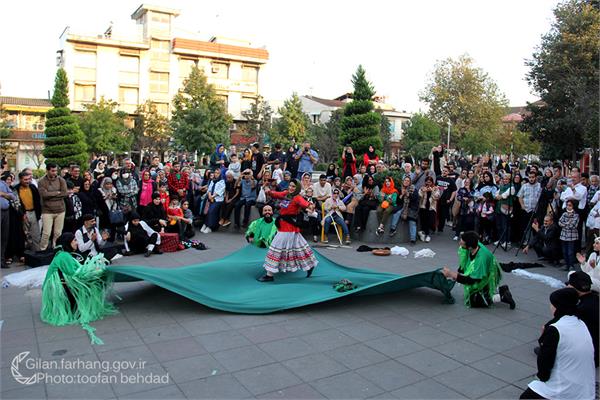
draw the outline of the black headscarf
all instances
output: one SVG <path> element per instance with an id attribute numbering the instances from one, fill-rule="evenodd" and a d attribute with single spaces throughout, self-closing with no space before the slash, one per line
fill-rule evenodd
<path id="1" fill-rule="evenodd" d="M 76 251 L 76 250 L 72 248 L 71 243 L 75 238 L 74 234 L 70 232 L 66 232 L 62 234 L 61 235 L 57 240 L 55 248 L 55 252 L 57 252 L 61 250 L 71 253 Z"/>

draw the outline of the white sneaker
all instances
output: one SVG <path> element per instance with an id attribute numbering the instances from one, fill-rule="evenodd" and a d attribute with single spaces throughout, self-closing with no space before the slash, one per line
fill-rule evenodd
<path id="1" fill-rule="evenodd" d="M 426 236 L 424 241 L 428 243 L 428 241 L 429 243 L 431 239 L 429 235 Z"/>
<path id="2" fill-rule="evenodd" d="M 207 234 L 212 232 L 212 229 L 208 227 L 206 227 L 205 231 L 203 232 Z"/>
<path id="3" fill-rule="evenodd" d="M 124 255 L 119 254 L 117 254 L 110 260 L 113 261 L 124 257 L 122 256 Z"/>
<path id="4" fill-rule="evenodd" d="M 425 233 L 423 231 L 419 231 L 418 234 L 419 238 L 421 241 L 425 241 Z"/>
<path id="5" fill-rule="evenodd" d="M 498 246 L 499 242 L 499 239 L 497 242 L 496 240 L 493 244 L 494 246 Z M 504 244 L 505 243 L 501 244 L 504 245 Z"/>
<path id="6" fill-rule="evenodd" d="M 458 241 L 459 237 L 458 236 L 454 236 L 453 239 L 453 241 Z"/>
<path id="7" fill-rule="evenodd" d="M 201 233 L 206 233 L 206 229 L 208 229 L 206 225 L 203 225 L 201 229 L 200 230 Z"/>

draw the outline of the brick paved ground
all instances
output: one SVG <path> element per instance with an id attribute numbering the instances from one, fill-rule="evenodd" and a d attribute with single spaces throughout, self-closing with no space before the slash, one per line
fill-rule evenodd
<path id="1" fill-rule="evenodd" d="M 517 302 L 517 310 L 511 311 L 504 303 L 491 310 L 465 309 L 462 303 L 462 288 L 457 285 L 454 290 L 456 305 L 442 304 L 441 293 L 427 289 L 417 289 L 390 295 L 350 298 L 269 315 L 239 315 L 213 310 L 145 282 L 115 284 L 119 314 L 92 324 L 106 344 L 92 347 L 85 331 L 78 326 L 53 327 L 39 321 L 40 289 L 1 289 L 2 333 L 1 397 L 5 399 L 20 398 L 219 398 L 302 399 L 325 398 L 409 398 L 446 399 L 469 398 L 517 398 L 536 371 L 533 349 L 541 327 L 549 318 L 548 296 L 552 289 L 543 284 L 505 273 L 504 283 L 509 284 Z M 170 375 L 168 382 L 152 384 L 63 384 L 39 383 L 29 386 L 20 385 L 12 378 L 10 364 L 14 356 L 25 351 L 44 360 L 77 359 L 88 361 L 146 360 L 142 374 Z M 429 247 L 437 253 L 434 259 L 378 257 L 348 249 L 324 249 L 321 253 L 343 264 L 402 274 L 409 274 L 456 263 L 456 242 L 437 234 L 429 245 L 419 244 L 410 250 Z M 203 252 L 190 250 L 145 259 L 139 256 L 122 259 L 117 263 L 175 267 L 219 258 L 245 245 L 240 235 L 215 233 L 199 236 L 211 249 Z M 531 271 L 563 279 L 565 273 L 552 266 Z M 500 261 L 514 260 L 514 252 L 498 251 Z M 518 260 L 536 261 L 534 257 L 520 254 Z M 94 370 L 80 373 L 95 375 L 100 371 Z"/>

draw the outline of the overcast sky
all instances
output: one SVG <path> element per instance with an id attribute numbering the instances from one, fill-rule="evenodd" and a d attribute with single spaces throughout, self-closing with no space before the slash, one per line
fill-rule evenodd
<path id="1" fill-rule="evenodd" d="M 268 99 L 279 100 L 290 96 L 293 91 L 330 99 L 351 90 L 350 79 L 358 64 L 363 64 L 378 93 L 385 96 L 398 110 L 415 111 L 426 107 L 419 102 L 418 95 L 437 60 L 466 53 L 498 83 L 512 106 L 535 100 L 524 79 L 527 70 L 524 64 L 540 41 L 540 36 L 549 30 L 556 0 L 450 1 L 357 1 L 353 0 L 255 1 L 244 0 L 232 1 L 153 0 L 148 3 L 180 9 L 182 14 L 176 19 L 176 25 L 207 38 L 214 35 L 250 40 L 254 46 L 268 48 L 270 59 L 261 78 L 261 94 Z M 133 23 L 129 16 L 142 3 L 138 0 L 69 1 L 64 0 L 42 1 L 2 1 L 0 32 L 2 61 L 0 65 L 1 95 L 45 98 L 53 83 L 58 37 L 68 24 L 72 33 L 83 32 L 103 33 L 111 20 L 118 24 Z"/>

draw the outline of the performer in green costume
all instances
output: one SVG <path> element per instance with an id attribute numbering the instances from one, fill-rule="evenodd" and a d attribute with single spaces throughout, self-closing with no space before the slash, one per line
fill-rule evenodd
<path id="1" fill-rule="evenodd" d="M 262 210 L 263 217 L 252 222 L 248 228 L 245 235 L 247 241 L 258 247 L 268 248 L 277 232 L 277 228 L 275 224 L 275 220 L 273 218 L 273 208 L 269 205 L 265 205 Z"/>
<path id="2" fill-rule="evenodd" d="M 512 310 L 516 306 L 511 293 L 507 285 L 498 287 L 501 280 L 501 269 L 495 257 L 483 244 L 479 242 L 479 236 L 476 232 L 471 231 L 462 233 L 460 241 L 460 246 L 458 251 L 459 263 L 458 271 L 452 271 L 445 266 L 442 272 L 444 276 L 464 285 L 464 299 L 466 307 L 489 307 L 495 302 L 503 302 L 508 304 Z"/>
<path id="3" fill-rule="evenodd" d="M 94 333 L 95 329 L 87 323 L 117 312 L 115 308 L 106 298 L 106 294 L 110 286 L 110 274 L 106 272 L 107 261 L 102 254 L 84 260 L 77 252 L 77 242 L 73 233 L 63 233 L 57 242 L 57 251 L 48 269 L 42 289 L 42 296 L 41 319 L 47 323 L 59 326 L 74 324 L 79 324 L 88 332 L 93 344 L 104 344 Z"/>

